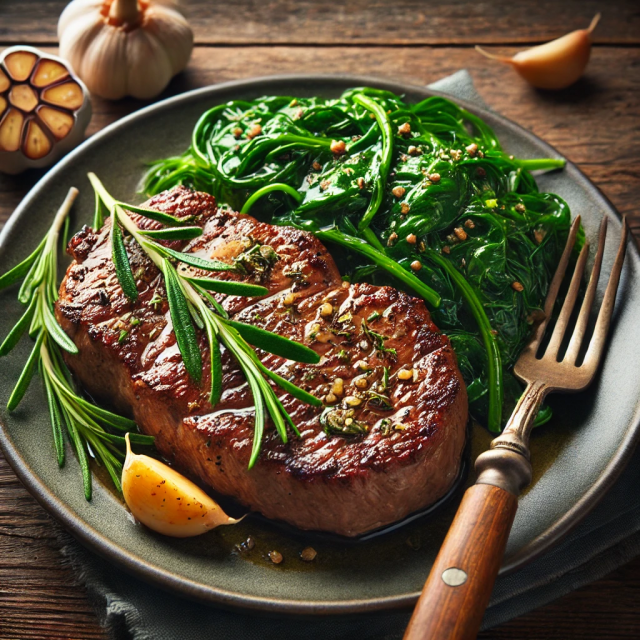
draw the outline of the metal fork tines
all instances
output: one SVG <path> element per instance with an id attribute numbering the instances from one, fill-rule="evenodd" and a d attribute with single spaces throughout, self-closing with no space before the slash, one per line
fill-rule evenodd
<path id="1" fill-rule="evenodd" d="M 541 355 L 539 354 L 561 285 L 564 279 L 580 226 L 580 216 L 572 224 L 564 251 L 549 289 L 544 308 L 544 318 L 536 328 L 531 340 L 521 354 L 514 368 L 514 373 L 527 387 L 503 433 L 493 441 L 491 448 L 504 448 L 519 452 L 528 457 L 528 437 L 536 415 L 547 393 L 558 391 L 573 392 L 584 390 L 592 381 L 601 362 L 614 308 L 616 296 L 625 255 L 628 232 L 626 222 L 623 223 L 620 243 L 590 341 L 585 345 L 585 337 L 601 271 L 607 231 L 607 218 L 603 219 L 600 229 L 597 251 L 584 298 L 565 353 L 560 357 L 561 351 L 578 298 L 589 251 L 588 241 L 583 247 L 577 260 L 567 293 L 548 344 Z M 586 351 L 582 362 L 578 363 L 578 358 L 586 345 Z"/>

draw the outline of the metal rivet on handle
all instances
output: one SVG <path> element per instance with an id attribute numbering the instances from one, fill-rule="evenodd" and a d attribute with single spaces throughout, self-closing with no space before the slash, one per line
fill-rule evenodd
<path id="1" fill-rule="evenodd" d="M 465 583 L 468 577 L 467 573 L 461 569 L 453 567 L 445 570 L 442 574 L 442 579 L 447 585 L 451 587 L 455 587 L 460 586 Z"/>

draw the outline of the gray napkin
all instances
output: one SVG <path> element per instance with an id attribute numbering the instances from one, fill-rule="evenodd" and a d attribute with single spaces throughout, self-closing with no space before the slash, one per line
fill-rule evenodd
<path id="1" fill-rule="evenodd" d="M 199 640 L 210 638 L 221 640 L 259 640 L 304 638 L 310 640 L 394 640 L 401 637 L 410 615 L 408 611 L 345 617 L 294 619 L 287 616 L 269 617 L 226 611 L 195 603 L 167 593 L 134 578 L 86 550 L 64 532 L 59 531 L 63 552 L 73 568 L 78 581 L 84 584 L 101 622 L 114 638 L 133 638 L 137 640 Z M 597 507 L 559 546 L 512 575 L 498 578 L 482 628 L 494 626 L 539 607 L 583 585 L 598 579 L 640 554 L 640 450 L 616 484 Z M 429 86 L 434 89 L 485 106 L 464 69 Z"/>

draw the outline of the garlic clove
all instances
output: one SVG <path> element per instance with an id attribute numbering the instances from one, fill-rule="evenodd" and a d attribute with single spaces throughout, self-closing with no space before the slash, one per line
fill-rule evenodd
<path id="1" fill-rule="evenodd" d="M 1 117 L 5 110 L 8 104 L 5 98 L 0 95 L 0 117 Z"/>
<path id="2" fill-rule="evenodd" d="M 94 94 L 104 98 L 114 100 L 122 98 L 128 95 L 128 85 L 127 80 L 129 71 L 127 61 L 127 47 L 128 35 L 120 30 L 113 32 L 101 30 L 82 47 L 82 40 L 65 56 L 74 66 L 74 55 L 78 60 L 78 72 L 85 81 L 90 91 Z"/>
<path id="3" fill-rule="evenodd" d="M 81 107 L 84 101 L 84 96 L 81 88 L 75 81 L 70 81 L 62 84 L 47 88 L 42 93 L 42 98 L 45 102 L 71 110 L 75 110 Z"/>
<path id="4" fill-rule="evenodd" d="M 6 114 L 0 124 L 0 151 L 7 151 L 9 152 L 18 150 L 20 147 L 21 134 L 24 121 L 24 117 L 22 113 L 16 109 L 12 108 Z"/>
<path id="5" fill-rule="evenodd" d="M 190 537 L 202 534 L 218 526 L 234 524 L 240 521 L 226 515 L 219 505 L 195 484 L 170 467 L 155 459 L 148 456 L 134 454 L 131 450 L 128 434 L 126 434 L 127 452 L 122 474 L 122 489 L 125 501 L 135 518 L 151 529 L 159 533 L 174 537 Z"/>
<path id="6" fill-rule="evenodd" d="M 100 17 L 100 22 L 104 21 L 108 14 L 109 8 L 103 0 L 76 0 L 67 3 L 58 20 L 57 34 L 60 41 L 62 33 L 75 21 L 80 20 L 90 20 L 93 24 L 96 15 Z"/>
<path id="7" fill-rule="evenodd" d="M 24 112 L 31 112 L 38 105 L 38 97 L 35 91 L 28 84 L 21 84 L 13 86 L 9 94 L 9 100 L 11 104 Z"/>
<path id="8" fill-rule="evenodd" d="M 69 114 L 49 106 L 41 105 L 37 110 L 37 114 L 40 119 L 57 140 L 61 140 L 69 134 L 74 124 L 74 118 Z"/>
<path id="9" fill-rule="evenodd" d="M 24 155 L 33 160 L 41 159 L 48 154 L 52 148 L 52 144 L 48 137 L 36 121 L 32 119 L 28 122 L 25 139 L 22 148 Z"/>
<path id="10" fill-rule="evenodd" d="M 37 57 L 34 53 L 27 51 L 17 51 L 6 56 L 4 63 L 7 70 L 12 79 L 19 82 L 26 81 L 30 76 L 37 59 Z"/>
<path id="11" fill-rule="evenodd" d="M 511 65 L 523 78 L 536 88 L 556 90 L 566 88 L 578 80 L 582 75 L 589 61 L 591 49 L 591 35 L 601 16 L 597 13 L 588 28 L 571 32 L 557 39 L 518 53 L 511 58 L 490 54 L 477 45 L 476 49 L 486 57 Z"/>
<path id="12" fill-rule="evenodd" d="M 170 59 L 165 53 L 161 44 L 157 39 L 138 29 L 130 33 L 127 43 L 127 58 L 140 60 L 145 59 L 154 60 L 154 69 L 152 74 L 146 66 L 134 65 L 128 69 L 128 79 L 127 94 L 139 99 L 150 99 L 166 88 L 173 74 Z"/>
<path id="13" fill-rule="evenodd" d="M 10 84 L 11 84 L 9 79 L 2 69 L 0 67 L 0 92 L 4 92 L 5 90 L 9 88 Z"/>
<path id="14" fill-rule="evenodd" d="M 151 36 L 155 37 L 166 51 L 171 65 L 171 76 L 175 75 L 185 68 L 191 55 L 193 44 L 193 33 L 186 19 L 179 12 L 177 7 L 173 8 L 156 4 L 149 7 L 146 14 L 145 30 Z"/>
<path id="15" fill-rule="evenodd" d="M 31 83 L 34 87 L 41 88 L 48 86 L 69 76 L 69 71 L 60 63 L 53 60 L 41 59 L 31 79 Z"/>

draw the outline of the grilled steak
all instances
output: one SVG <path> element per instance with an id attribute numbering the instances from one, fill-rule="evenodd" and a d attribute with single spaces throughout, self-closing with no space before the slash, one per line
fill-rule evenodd
<path id="1" fill-rule="evenodd" d="M 343 283 L 330 254 L 313 235 L 291 228 L 263 224 L 251 217 L 216 208 L 213 197 L 179 187 L 151 199 L 144 205 L 182 217 L 195 215 L 205 234 L 190 243 L 172 242 L 172 247 L 223 260 L 243 262 L 246 273 L 224 272 L 215 277 L 262 283 L 270 292 L 263 299 L 218 295 L 218 299 L 236 320 L 250 323 L 310 345 L 323 357 L 318 365 L 302 365 L 259 351 L 263 364 L 327 402 L 324 410 L 305 405 L 277 388 L 277 393 L 302 434 L 283 444 L 272 425 L 267 428 L 258 464 L 247 470 L 253 436 L 253 405 L 248 386 L 236 362 L 223 347 L 223 397 L 213 409 L 207 401 L 210 378 L 207 341 L 200 336 L 205 368 L 201 385 L 195 384 L 185 371 L 173 334 L 162 276 L 134 242 L 127 246 L 140 297 L 134 304 L 122 294 L 110 257 L 109 220 L 99 232 L 84 227 L 70 242 L 69 251 L 74 259 L 62 284 L 56 311 L 58 320 L 79 348 L 79 355 L 66 357 L 71 369 L 90 393 L 133 415 L 143 432 L 155 436 L 159 452 L 190 476 L 270 518 L 286 521 L 303 529 L 322 530 L 353 537 L 395 521 L 438 500 L 449 489 L 458 474 L 467 420 L 467 393 L 448 339 L 438 331 L 422 301 L 392 288 Z M 137 223 L 148 228 L 161 225 L 138 217 Z"/>

